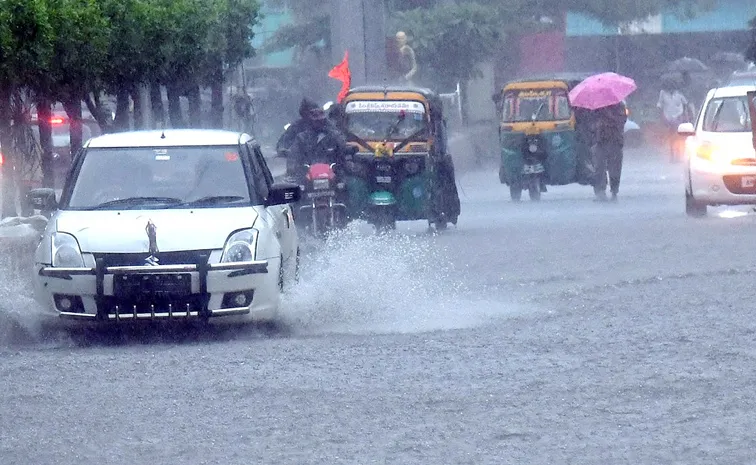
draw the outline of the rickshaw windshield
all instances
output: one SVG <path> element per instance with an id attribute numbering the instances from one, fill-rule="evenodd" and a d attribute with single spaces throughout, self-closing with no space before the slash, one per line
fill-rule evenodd
<path id="1" fill-rule="evenodd" d="M 510 91 L 505 94 L 503 113 L 503 122 L 547 121 L 566 120 L 571 117 L 571 110 L 566 90 L 560 89 L 534 89 L 532 90 L 520 90 Z"/>
<path id="2" fill-rule="evenodd" d="M 382 102 L 370 101 L 351 101 L 345 107 L 347 128 L 350 132 L 359 137 L 366 140 L 375 140 L 387 138 L 401 140 L 423 131 L 427 128 L 425 109 L 420 102 L 404 102 L 386 101 Z M 401 120 L 400 115 L 403 110 L 406 115 Z M 395 126 L 396 126 L 389 138 L 388 132 Z"/>

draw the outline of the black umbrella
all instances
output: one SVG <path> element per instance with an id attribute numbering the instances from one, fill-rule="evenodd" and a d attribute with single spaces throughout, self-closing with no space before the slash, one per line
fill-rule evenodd
<path id="1" fill-rule="evenodd" d="M 672 62 L 668 64 L 667 71 L 675 71 L 682 72 L 686 71 L 691 72 L 700 72 L 710 70 L 704 63 L 697 59 L 688 57 L 683 57 Z"/>

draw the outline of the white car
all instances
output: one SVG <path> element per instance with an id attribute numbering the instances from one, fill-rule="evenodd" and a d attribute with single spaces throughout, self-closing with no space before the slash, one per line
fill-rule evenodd
<path id="1" fill-rule="evenodd" d="M 36 253 L 34 275 L 35 298 L 51 313 L 63 318 L 98 322 L 152 319 L 196 319 L 218 321 L 269 321 L 275 319 L 284 286 L 296 279 L 298 263 L 298 239 L 289 204 L 299 199 L 299 185 L 274 182 L 258 144 L 247 134 L 214 130 L 160 130 L 117 133 L 92 138 L 76 157 L 58 203 L 52 189 L 35 189 L 29 196 L 35 208 L 52 214 Z"/>
<path id="2" fill-rule="evenodd" d="M 714 89 L 709 92 L 695 123 L 683 123 L 678 128 L 678 133 L 682 136 L 687 136 L 685 143 L 686 164 L 685 169 L 685 187 L 686 213 L 691 216 L 705 216 L 709 205 L 747 205 L 756 204 L 756 152 L 753 145 L 750 115 L 746 97 L 748 91 L 756 90 L 756 86 L 733 86 Z"/>

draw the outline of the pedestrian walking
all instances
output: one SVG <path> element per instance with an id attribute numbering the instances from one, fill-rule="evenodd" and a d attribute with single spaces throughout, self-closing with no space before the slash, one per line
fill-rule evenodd
<path id="1" fill-rule="evenodd" d="M 662 88 L 660 91 L 657 107 L 660 111 L 661 119 L 666 129 L 668 141 L 670 161 L 674 163 L 679 159 L 677 147 L 678 143 L 677 130 L 679 124 L 690 120 L 693 113 L 692 106 L 673 80 L 665 78 L 662 82 Z"/>
<path id="2" fill-rule="evenodd" d="M 612 201 L 616 201 L 619 191 L 622 170 L 624 141 L 624 126 L 627 119 L 626 109 L 624 103 L 620 103 L 594 110 L 591 119 L 593 124 L 592 139 L 592 149 L 594 161 L 595 175 L 593 184 L 596 201 L 607 201 L 607 176 Z"/>

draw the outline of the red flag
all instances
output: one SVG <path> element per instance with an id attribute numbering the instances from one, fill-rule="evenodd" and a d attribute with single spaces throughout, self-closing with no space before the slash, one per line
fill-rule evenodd
<path id="1" fill-rule="evenodd" d="M 337 97 L 337 102 L 340 103 L 345 97 L 351 85 L 351 74 L 349 69 L 348 56 L 348 51 L 346 51 L 342 62 L 334 67 L 328 74 L 327 76 L 343 82 L 342 87 Z"/>

